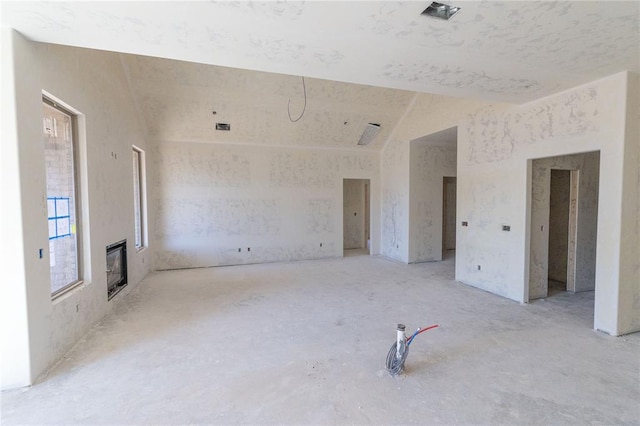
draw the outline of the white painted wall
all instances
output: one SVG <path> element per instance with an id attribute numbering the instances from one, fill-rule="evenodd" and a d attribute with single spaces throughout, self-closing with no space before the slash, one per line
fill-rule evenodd
<path id="1" fill-rule="evenodd" d="M 154 194 L 155 218 L 156 269 L 165 269 L 284 261 L 343 256 L 343 179 L 371 179 L 372 211 L 371 230 L 380 230 L 379 169 L 379 152 L 272 147 L 227 144 L 166 142 L 158 144 L 154 152 L 156 173 Z M 379 233 L 372 233 L 372 254 L 379 253 Z"/>
<path id="2" fill-rule="evenodd" d="M 345 179 L 343 191 L 343 245 L 344 249 L 351 249 L 366 248 L 365 233 L 365 186 L 366 180 L 360 179 Z"/>
<path id="3" fill-rule="evenodd" d="M 620 234 L 620 286 L 618 296 L 618 333 L 627 333 L 640 330 L 640 74 L 630 73 L 627 85 L 627 91 L 626 120 L 623 170 L 622 207 Z"/>
<path id="4" fill-rule="evenodd" d="M 433 142 L 427 137 L 412 141 L 410 145 L 410 186 L 409 263 L 442 260 L 443 252 L 442 234 L 443 226 L 443 177 L 448 176 L 456 176 L 456 140 L 445 142 Z"/>
<path id="5" fill-rule="evenodd" d="M 19 33 L 3 30 L 3 130 L 3 165 L 3 187 L 8 186 L 8 191 L 15 205 L 2 227 L 12 228 L 8 236 L 13 243 L 10 268 L 11 288 L 2 298 L 2 305 L 16 303 L 11 309 L 11 323 L 16 322 L 15 344 L 3 348 L 3 364 L 2 389 L 30 384 L 65 353 L 89 328 L 103 317 L 128 291 L 124 291 L 111 302 L 107 302 L 105 246 L 126 237 L 129 243 L 129 291 L 149 272 L 149 249 L 137 254 L 133 246 L 134 231 L 131 144 L 145 147 L 145 134 L 136 114 L 118 54 L 28 42 Z M 52 302 L 50 294 L 44 148 L 42 141 L 42 98 L 43 90 L 84 114 L 79 120 L 81 139 L 79 156 L 83 206 L 84 284 Z M 11 70 L 12 63 L 14 74 L 5 78 L 4 71 Z M 12 83 L 15 90 L 4 92 L 5 86 Z M 44 248 L 45 256 L 39 260 L 37 251 Z M 26 316 L 29 332 L 25 334 L 23 321 Z M 28 348 L 24 344 L 24 337 L 28 336 Z M 22 229 L 22 243 L 17 242 Z M 20 193 L 16 193 L 15 185 L 19 185 Z"/>
<path id="6" fill-rule="evenodd" d="M 557 95 L 520 106 L 508 108 L 488 108 L 473 115 L 459 128 L 458 181 L 458 220 L 469 220 L 469 227 L 458 228 L 457 243 L 456 280 L 520 301 L 528 301 L 528 253 L 530 217 L 527 213 L 530 205 L 531 159 L 600 150 L 600 186 L 607 189 L 601 193 L 598 214 L 595 318 L 595 328 L 615 335 L 631 331 L 619 318 L 636 317 L 637 313 L 619 310 L 619 290 L 626 287 L 633 294 L 637 281 L 630 271 L 628 277 L 634 284 L 622 279 L 621 266 L 630 265 L 628 271 L 637 267 L 638 259 L 625 254 L 621 256 L 621 233 L 636 226 L 630 216 L 621 218 L 629 203 L 635 207 L 635 201 L 623 198 L 623 174 L 625 141 L 630 152 L 638 148 L 625 138 L 625 125 L 627 118 L 627 73 L 621 73 Z M 500 231 L 503 224 L 511 225 L 511 232 Z M 638 175 L 630 172 L 628 179 Z M 482 271 L 477 271 L 477 265 L 482 265 Z"/>
<path id="7" fill-rule="evenodd" d="M 22 81 L 14 73 L 24 59 L 20 56 L 19 47 L 24 41 L 15 33 L 3 27 L 0 36 L 1 48 L 0 48 L 2 88 L 1 128 L 2 142 L 0 146 L 0 169 L 2 202 L 3 207 L 0 211 L 0 225 L 2 245 L 0 247 L 0 262 L 2 273 L 2 295 L 0 299 L 0 371 L 0 382 L 2 389 L 24 386 L 30 384 L 31 375 L 29 357 L 30 352 L 28 327 L 27 294 L 25 286 L 25 254 L 24 250 L 19 157 L 21 146 L 17 143 L 18 139 L 17 117 L 19 112 L 15 94 L 19 89 L 16 85 L 17 81 Z M 17 49 L 16 55 L 12 54 Z"/>

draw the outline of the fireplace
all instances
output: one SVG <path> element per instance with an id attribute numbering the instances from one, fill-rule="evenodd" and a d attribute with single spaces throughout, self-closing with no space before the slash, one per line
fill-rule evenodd
<path id="1" fill-rule="evenodd" d="M 127 260 L 126 239 L 110 245 L 106 247 L 106 266 L 108 294 L 108 300 L 112 299 L 113 297 L 127 285 Z"/>

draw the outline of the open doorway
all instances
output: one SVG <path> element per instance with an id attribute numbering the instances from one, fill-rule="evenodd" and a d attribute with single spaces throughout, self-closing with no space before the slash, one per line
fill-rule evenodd
<path id="1" fill-rule="evenodd" d="M 371 246 L 370 239 L 370 179 L 344 179 L 343 184 L 343 242 L 344 256 L 369 255 Z"/>
<path id="2" fill-rule="evenodd" d="M 443 216 L 442 241 L 443 259 L 447 259 L 451 257 L 455 257 L 456 241 L 456 177 L 443 177 Z"/>
<path id="3" fill-rule="evenodd" d="M 551 169 L 550 174 L 549 230 L 548 257 L 548 297 L 563 292 L 575 292 L 575 259 L 576 249 L 578 180 L 579 170 Z"/>
<path id="4" fill-rule="evenodd" d="M 595 295 L 596 260 L 600 156 L 599 152 L 583 153 L 531 160 L 531 211 L 529 278 L 529 301 L 551 297 L 560 299 L 565 306 L 575 306 L 574 312 L 578 315 L 584 315 L 586 321 L 592 320 Z"/>
<path id="5" fill-rule="evenodd" d="M 455 267 L 456 229 L 455 216 L 457 161 L 457 127 L 452 127 L 410 141 L 409 204 L 408 263 L 439 261 L 450 259 L 452 276 Z"/>

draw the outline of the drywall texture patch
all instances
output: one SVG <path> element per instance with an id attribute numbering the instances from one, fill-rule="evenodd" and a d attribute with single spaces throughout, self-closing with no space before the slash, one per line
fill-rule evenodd
<path id="1" fill-rule="evenodd" d="M 444 143 L 430 142 L 428 136 L 420 140 L 412 141 L 410 147 L 410 203 L 409 262 L 417 262 L 442 260 L 443 194 L 443 177 L 456 175 L 456 137 L 454 132 L 452 139 Z"/>
<path id="2" fill-rule="evenodd" d="M 532 165 L 531 225 L 530 249 L 529 300 L 547 296 L 548 280 L 554 271 L 550 269 L 550 255 L 567 256 L 567 251 L 561 253 L 549 252 L 550 239 L 559 238 L 558 234 L 550 235 L 550 190 L 551 170 L 578 170 L 579 175 L 576 254 L 575 263 L 575 292 L 595 290 L 595 282 L 599 180 L 599 152 L 564 156 L 533 160 Z"/>
<path id="3" fill-rule="evenodd" d="M 154 242 L 157 246 L 156 269 L 166 269 L 282 261 L 342 256 L 343 240 L 342 186 L 344 178 L 370 178 L 374 194 L 379 190 L 379 154 L 369 151 L 359 153 L 334 150 L 321 150 L 178 142 L 162 142 L 154 149 L 155 167 L 154 203 L 156 207 Z M 379 198 L 373 194 L 371 202 L 373 206 L 372 226 L 379 228 Z M 374 236 L 377 245 L 380 237 Z"/>
<path id="4" fill-rule="evenodd" d="M 231 187 L 237 188 L 247 186 L 250 182 L 251 176 L 248 159 L 244 156 L 221 150 L 212 153 L 206 145 L 193 145 L 191 150 L 183 152 L 180 147 L 174 146 L 158 152 L 158 163 L 168 170 L 159 175 L 165 181 L 161 183 L 172 183 L 191 186 L 208 186 Z"/>

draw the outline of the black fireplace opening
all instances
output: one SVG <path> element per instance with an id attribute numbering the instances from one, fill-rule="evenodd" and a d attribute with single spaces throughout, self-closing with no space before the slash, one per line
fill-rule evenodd
<path id="1" fill-rule="evenodd" d="M 108 300 L 110 300 L 127 285 L 127 258 L 126 239 L 110 245 L 106 247 L 106 260 L 107 288 Z"/>

